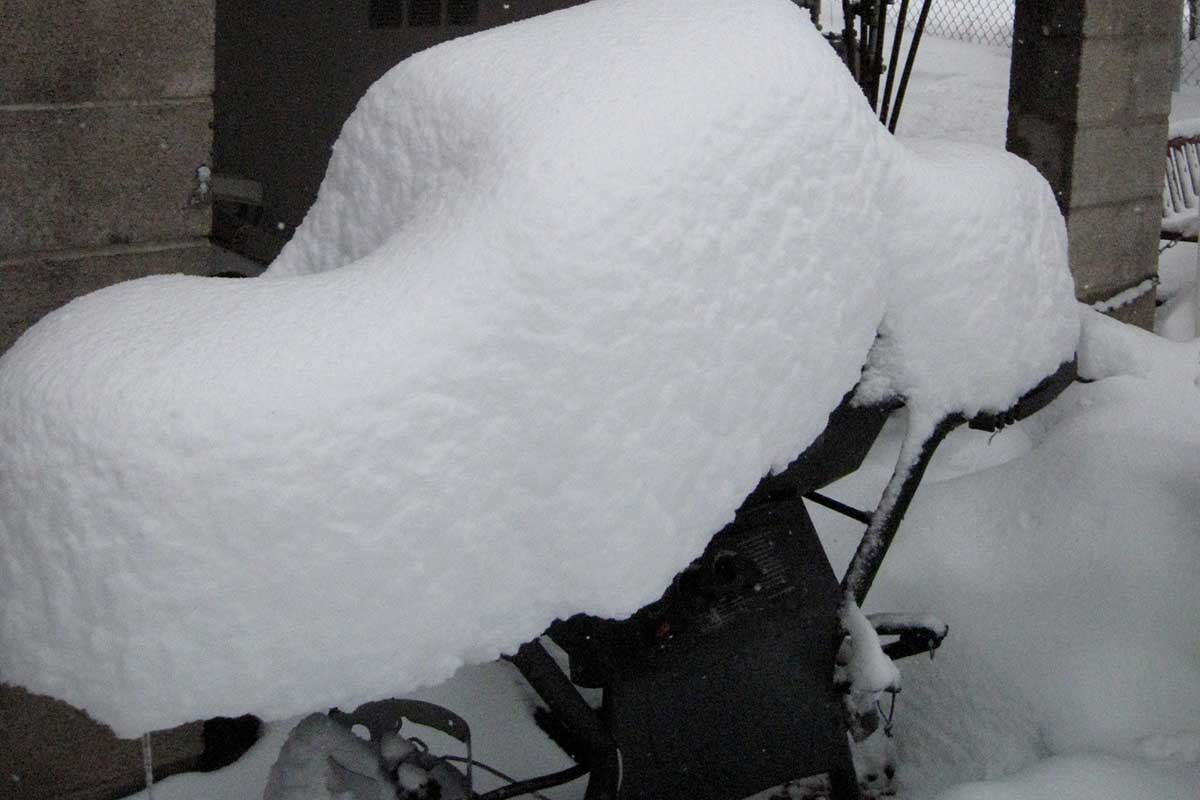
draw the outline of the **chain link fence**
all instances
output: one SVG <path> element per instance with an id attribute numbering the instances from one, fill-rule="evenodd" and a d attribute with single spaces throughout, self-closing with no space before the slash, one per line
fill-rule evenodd
<path id="1" fill-rule="evenodd" d="M 926 23 L 925 33 L 941 38 L 966 41 L 1007 47 L 1012 45 L 1015 0 L 933 0 Z M 919 13 L 920 1 L 914 0 L 909 3 L 906 28 L 915 27 Z M 888 10 L 893 25 L 899 8 L 899 1 L 893 0 Z"/>
<path id="2" fill-rule="evenodd" d="M 926 25 L 926 33 L 937 37 L 1010 47 L 1013 33 L 1014 0 L 933 0 Z M 1200 0 L 1182 0 L 1182 43 L 1179 76 L 1181 84 L 1200 87 Z M 919 0 L 911 0 L 906 27 L 915 27 Z M 899 6 L 899 0 L 891 0 L 889 12 L 893 25 Z"/>

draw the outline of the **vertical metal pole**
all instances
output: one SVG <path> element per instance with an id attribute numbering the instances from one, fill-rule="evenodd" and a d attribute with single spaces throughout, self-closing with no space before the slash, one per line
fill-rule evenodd
<path id="1" fill-rule="evenodd" d="M 859 78 L 859 73 L 856 56 L 857 52 L 856 39 L 854 24 L 855 15 L 851 9 L 849 0 L 843 0 L 842 4 L 843 10 L 843 30 L 842 45 L 844 49 L 843 58 L 851 74 L 857 82 Z"/>
<path id="2" fill-rule="evenodd" d="M 906 23 L 909 0 L 901 0 L 901 4 L 898 12 L 893 43 L 890 58 L 888 64 L 887 77 L 883 94 L 879 118 L 882 123 L 887 124 L 889 107 L 894 86 L 894 79 L 899 60 L 904 28 Z"/>
<path id="3" fill-rule="evenodd" d="M 584 700 L 541 644 L 535 640 L 521 646 L 516 654 L 509 658 L 562 724 L 576 736 L 580 738 L 587 749 L 586 758 L 591 774 L 584 800 L 617 800 L 620 787 L 620 756 L 608 732 L 596 713 Z"/>
<path id="4" fill-rule="evenodd" d="M 923 4 L 914 33 L 913 40 L 909 48 L 896 97 L 896 102 L 887 129 L 894 134 L 912 69 L 926 23 L 932 0 L 923 0 Z"/>
<path id="5" fill-rule="evenodd" d="M 926 439 L 918 445 L 919 449 L 914 458 L 905 463 L 903 449 L 895 471 L 883 493 L 880 502 L 843 578 L 841 586 L 844 595 L 861 606 L 898 531 L 899 526 L 915 494 L 924 473 L 938 445 L 950 431 L 962 424 L 964 419 L 957 415 L 943 419 L 935 425 Z"/>
<path id="6" fill-rule="evenodd" d="M 856 77 L 861 87 L 865 79 L 869 79 L 867 72 L 869 68 L 869 58 L 870 14 L 860 6 L 856 15 L 859 19 L 858 48 L 857 62 L 858 66 Z"/>
<path id="7" fill-rule="evenodd" d="M 879 94 L 880 80 L 883 68 L 882 59 L 886 18 L 887 0 L 877 0 L 877 11 L 875 24 L 872 34 L 872 55 L 870 79 L 870 101 L 873 109 L 878 110 L 879 106 Z"/>
<path id="8" fill-rule="evenodd" d="M 145 780 L 146 794 L 147 800 L 153 800 L 153 787 L 154 783 L 153 768 L 153 760 L 151 740 L 151 734 L 148 732 L 143 734 L 141 742 Z"/>

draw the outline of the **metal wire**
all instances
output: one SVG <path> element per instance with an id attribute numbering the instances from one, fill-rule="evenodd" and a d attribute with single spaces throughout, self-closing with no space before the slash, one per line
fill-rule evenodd
<path id="1" fill-rule="evenodd" d="M 147 800 L 154 800 L 154 792 L 153 759 L 151 737 L 151 733 L 147 732 L 142 735 L 141 744 L 145 782 L 145 789 Z"/>

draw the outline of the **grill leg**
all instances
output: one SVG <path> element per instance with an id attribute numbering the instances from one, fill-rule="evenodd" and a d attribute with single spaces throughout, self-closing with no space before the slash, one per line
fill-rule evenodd
<path id="1" fill-rule="evenodd" d="M 619 756 L 606 728 L 538 641 L 534 640 L 523 645 L 510 659 L 561 722 L 583 741 L 588 750 L 587 760 L 591 773 L 584 800 L 617 800 L 619 785 Z"/>
<path id="2" fill-rule="evenodd" d="M 838 763 L 829 770 L 828 774 L 831 787 L 831 800 L 861 800 L 861 795 L 847 736 L 843 734 L 836 758 Z"/>

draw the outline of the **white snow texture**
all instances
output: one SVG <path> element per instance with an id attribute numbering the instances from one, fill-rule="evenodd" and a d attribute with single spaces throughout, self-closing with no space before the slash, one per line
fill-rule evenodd
<path id="1" fill-rule="evenodd" d="M 81 298 L 43 319 L 0 359 L 0 679 L 69 700 L 126 737 L 198 718 L 251 712 L 268 719 L 400 694 L 444 679 L 462 664 L 493 659 L 575 611 L 624 616 L 659 596 L 768 470 L 784 465 L 814 438 L 870 357 L 869 392 L 902 395 L 926 411 L 1002 409 L 1073 354 L 1078 327 L 1061 220 L 1045 182 L 1016 158 L 986 151 L 911 151 L 886 134 L 826 42 L 789 0 L 601 0 L 444 44 L 407 59 L 370 88 L 343 130 L 318 199 L 293 240 L 262 279 L 236 281 L 170 276 L 129 281 Z"/>

